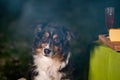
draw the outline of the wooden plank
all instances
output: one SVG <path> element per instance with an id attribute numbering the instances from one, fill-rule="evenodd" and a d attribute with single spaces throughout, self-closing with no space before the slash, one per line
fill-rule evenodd
<path id="1" fill-rule="evenodd" d="M 108 38 L 104 35 L 99 35 L 99 40 L 103 43 L 111 48 L 116 51 L 120 51 L 120 42 L 111 42 L 109 38 Z"/>

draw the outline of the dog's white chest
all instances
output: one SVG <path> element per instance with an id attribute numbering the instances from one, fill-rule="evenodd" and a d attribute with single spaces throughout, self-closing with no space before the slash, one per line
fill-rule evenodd
<path id="1" fill-rule="evenodd" d="M 38 72 L 38 75 L 34 77 L 34 80 L 60 80 L 62 75 L 63 74 L 58 71 L 60 67 L 61 63 L 60 65 L 60 62 L 54 61 L 51 59 L 47 58 L 43 56 L 42 58 L 38 56 L 34 56 L 34 62 L 37 68 L 34 70 Z"/>

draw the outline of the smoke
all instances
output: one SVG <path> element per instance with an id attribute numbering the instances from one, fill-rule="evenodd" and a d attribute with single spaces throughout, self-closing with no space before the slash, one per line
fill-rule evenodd
<path id="1" fill-rule="evenodd" d="M 46 21 L 47 22 L 52 21 L 56 21 L 58 17 L 55 12 L 56 6 L 57 8 L 58 1 L 55 2 L 54 0 L 52 1 L 40 1 L 34 0 L 30 0 L 28 1 L 22 6 L 22 10 L 19 18 L 16 20 L 12 22 L 11 23 L 9 27 L 9 29 L 13 31 L 14 34 L 15 32 L 14 37 L 19 38 L 20 36 L 25 37 L 31 37 L 31 36 L 33 32 L 30 32 L 34 30 L 30 27 L 30 26 L 38 22 L 42 22 Z"/>
<path id="2" fill-rule="evenodd" d="M 93 1 L 85 0 L 2 0 L 0 1 L 1 7 L 0 11 L 1 10 L 2 17 L 0 20 L 1 20 L 1 24 L 5 24 L 3 25 L 8 27 L 7 28 L 8 32 L 12 32 L 12 37 L 16 39 L 20 39 L 27 38 L 30 40 L 32 40 L 33 30 L 30 26 L 36 23 L 37 22 L 45 22 L 43 21 L 50 22 L 58 22 L 62 24 L 65 24 L 78 32 L 77 34 L 80 34 L 80 40 L 83 39 L 83 41 L 86 40 L 86 42 L 89 41 L 97 39 L 98 35 L 104 33 L 108 32 L 107 31 L 105 28 L 104 15 L 104 8 L 108 6 L 112 6 L 116 8 L 116 13 L 118 17 L 119 11 L 119 3 L 120 1 L 116 0 L 101 0 L 97 1 L 91 0 Z M 118 26 L 120 20 L 117 18 L 116 17 L 116 21 L 115 26 Z M 83 35 L 84 33 L 84 37 Z"/>

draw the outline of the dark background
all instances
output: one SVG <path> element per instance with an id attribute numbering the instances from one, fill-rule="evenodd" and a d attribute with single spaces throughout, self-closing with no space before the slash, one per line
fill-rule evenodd
<path id="1" fill-rule="evenodd" d="M 114 27 L 120 27 L 120 1 L 118 0 L 0 0 L 0 80 L 15 80 L 18 78 L 23 77 L 26 70 L 26 65 L 28 61 L 31 52 L 31 48 L 33 37 L 33 29 L 30 27 L 34 24 L 40 22 L 57 22 L 65 25 L 69 27 L 77 34 L 77 38 L 73 43 L 73 53 L 80 53 L 81 56 L 81 50 L 85 50 L 87 45 L 92 42 L 98 40 L 98 35 L 101 34 L 106 34 L 107 30 L 105 24 L 105 8 L 108 7 L 115 7 L 115 22 Z"/>

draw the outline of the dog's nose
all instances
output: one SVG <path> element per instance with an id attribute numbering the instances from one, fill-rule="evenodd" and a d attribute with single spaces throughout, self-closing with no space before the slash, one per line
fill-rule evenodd
<path id="1" fill-rule="evenodd" d="M 47 55 L 48 54 L 50 54 L 51 50 L 47 49 L 44 49 L 44 53 Z"/>

